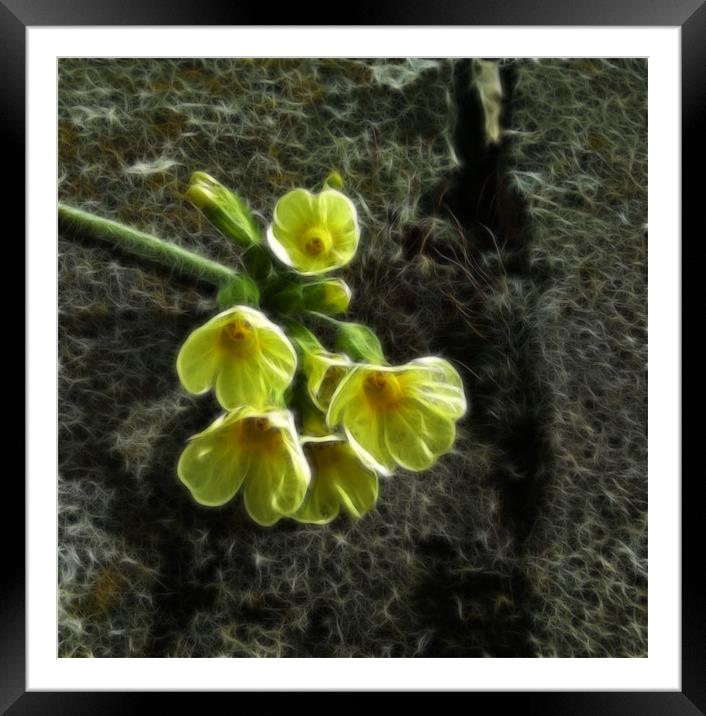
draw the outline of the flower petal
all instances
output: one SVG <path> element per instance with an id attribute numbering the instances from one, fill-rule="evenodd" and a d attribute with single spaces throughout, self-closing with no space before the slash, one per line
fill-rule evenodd
<path id="1" fill-rule="evenodd" d="M 342 379 L 332 397 L 329 406 L 326 419 L 329 427 L 334 428 L 342 422 L 343 416 L 343 412 L 347 405 L 353 401 L 357 401 L 362 399 L 362 389 L 365 373 L 362 366 L 358 366 L 354 368 Z"/>
<path id="2" fill-rule="evenodd" d="M 306 266 L 310 258 L 303 250 L 298 241 L 300 235 L 296 233 L 282 230 L 283 229 L 276 230 L 273 224 L 268 229 L 266 234 L 269 248 L 273 253 L 282 263 L 299 271 L 301 271 L 300 267 Z"/>
<path id="3" fill-rule="evenodd" d="M 356 235 L 358 231 L 357 212 L 355 206 L 349 198 L 337 190 L 329 189 L 321 192 L 317 198 L 317 211 L 320 219 L 333 234 L 350 233 Z"/>
<path id="4" fill-rule="evenodd" d="M 244 488 L 244 502 L 247 512 L 254 521 L 263 526 L 270 526 L 276 523 L 283 515 L 275 508 L 274 499 L 274 486 L 273 481 L 279 479 L 278 474 L 272 469 L 268 467 L 266 462 L 262 463 L 258 462 L 257 466 L 251 470 Z"/>
<path id="5" fill-rule="evenodd" d="M 412 361 L 408 364 L 409 370 L 409 377 L 408 382 L 411 395 L 433 407 L 439 412 L 451 419 L 456 420 L 463 416 L 468 408 L 461 378 L 455 368 L 446 360 L 436 357 L 426 357 Z"/>
<path id="6" fill-rule="evenodd" d="M 273 392 L 277 393 L 283 391 L 291 383 L 297 367 L 297 357 L 295 349 L 280 328 L 276 326 L 271 329 L 262 331 L 259 335 L 261 356 L 260 361 L 263 371 L 272 388 Z"/>
<path id="7" fill-rule="evenodd" d="M 278 235 L 283 229 L 288 232 L 297 233 L 306 228 L 315 216 L 315 207 L 316 203 L 314 195 L 305 189 L 299 187 L 289 192 L 279 199 L 274 210 L 274 222 Z"/>
<path id="8" fill-rule="evenodd" d="M 357 410 L 348 408 L 344 418 L 344 429 L 351 445 L 362 460 L 376 470 L 384 474 L 390 474 L 395 466 L 395 461 L 385 442 L 384 423 L 383 418 L 366 407 L 365 409 Z"/>
<path id="9" fill-rule="evenodd" d="M 262 371 L 258 365 L 247 360 L 236 360 L 231 358 L 224 361 L 218 374 L 216 382 L 216 395 L 219 402 L 223 407 L 230 410 L 247 404 L 259 408 L 265 407 L 270 401 L 270 388 L 266 381 Z"/>
<path id="10" fill-rule="evenodd" d="M 212 386 L 219 368 L 222 356 L 219 346 L 220 327 L 213 327 L 208 323 L 193 331 L 182 346 L 178 354 L 176 367 L 179 378 L 185 389 L 192 394 L 199 394 L 205 392 Z"/>
<path id="11" fill-rule="evenodd" d="M 394 467 L 394 462 L 385 445 L 382 427 L 377 415 L 371 408 L 363 392 L 363 383 L 370 367 L 359 364 L 345 376 L 332 396 L 327 415 L 327 423 L 331 429 L 342 423 L 347 437 L 356 452 L 364 462 L 383 474 L 389 474 Z"/>
<path id="12" fill-rule="evenodd" d="M 212 506 L 219 506 L 228 502 L 238 491 L 248 470 L 248 460 L 236 443 L 229 439 L 226 431 L 219 430 L 209 433 L 203 433 L 192 438 L 180 457 L 177 470 L 180 480 L 188 487 L 196 501 L 203 505 Z"/>
<path id="13" fill-rule="evenodd" d="M 287 265 L 295 267 L 306 265 L 310 257 L 305 254 L 300 239 L 308 227 L 316 223 L 316 197 L 302 187 L 286 193 L 277 203 L 274 210 L 273 222 L 267 233 L 267 239 L 271 249 L 276 256 Z"/>
<path id="14" fill-rule="evenodd" d="M 281 475 L 281 479 L 275 490 L 273 506 L 283 515 L 291 515 L 299 509 L 305 497 L 310 480 L 310 468 L 302 454 L 301 459 L 297 458 L 289 460 Z"/>
<path id="15" fill-rule="evenodd" d="M 389 415 L 385 423 L 385 443 L 392 457 L 399 465 L 411 471 L 422 471 L 432 466 L 440 456 L 449 450 L 453 444 L 455 436 L 455 426 L 453 421 L 425 408 L 423 404 L 411 403 Z"/>
<path id="16" fill-rule="evenodd" d="M 324 480 L 319 484 L 317 483 L 310 492 L 299 511 L 293 516 L 297 521 L 312 524 L 326 524 L 334 520 L 338 515 L 340 511 L 340 499 L 334 486 Z"/>
<path id="17" fill-rule="evenodd" d="M 300 522 L 322 524 L 330 522 L 344 509 L 352 518 L 359 518 L 373 507 L 377 499 L 378 491 L 378 478 L 374 471 L 363 464 L 351 447 L 346 441 L 334 436 L 305 440 L 305 451 L 310 460 L 313 472 L 311 485 L 302 506 L 293 517 Z"/>
<path id="18" fill-rule="evenodd" d="M 342 505 L 352 517 L 359 518 L 373 507 L 377 501 L 379 488 L 378 476 L 373 470 L 369 469 L 357 460 L 353 454 L 350 459 L 341 470 L 340 478 L 333 483 Z"/>
<path id="19" fill-rule="evenodd" d="M 266 450 L 252 450 L 248 475 L 244 490 L 245 506 L 252 519 L 264 526 L 272 525 L 279 520 L 281 516 L 293 514 L 301 505 L 311 478 L 310 470 L 297 436 L 292 413 L 287 410 L 262 412 L 260 417 L 266 418 L 270 430 L 278 430 L 279 441 L 266 443 Z"/>

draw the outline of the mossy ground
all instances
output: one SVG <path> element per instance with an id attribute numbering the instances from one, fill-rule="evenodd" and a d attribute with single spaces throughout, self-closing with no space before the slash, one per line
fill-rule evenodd
<path id="1" fill-rule="evenodd" d="M 144 229 L 237 267 L 238 251 L 206 224 L 182 196 L 192 171 L 203 169 L 240 192 L 265 224 L 277 197 L 293 186 L 315 187 L 334 168 L 343 174 L 364 226 L 360 255 L 342 274 L 354 290 L 351 316 L 374 327 L 394 361 L 436 352 L 456 362 L 465 380 L 472 410 L 460 426 L 456 449 L 431 471 L 383 479 L 378 509 L 355 524 L 342 519 L 321 528 L 287 521 L 267 530 L 250 521 L 238 499 L 216 511 L 196 506 L 174 472 L 184 441 L 220 412 L 212 396 L 190 397 L 180 389 L 173 364 L 184 337 L 217 310 L 212 291 L 84 240 L 60 234 L 59 440 L 60 580 L 59 654 L 65 656 L 640 656 L 646 655 L 646 62 L 637 60 L 503 61 L 503 76 L 511 88 L 502 149 L 488 149 L 475 129 L 467 63 L 423 60 L 61 60 L 59 68 L 60 200 Z"/>

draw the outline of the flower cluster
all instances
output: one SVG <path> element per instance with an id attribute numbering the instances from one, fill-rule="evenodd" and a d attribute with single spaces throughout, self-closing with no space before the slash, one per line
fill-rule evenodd
<path id="1" fill-rule="evenodd" d="M 390 475 L 397 467 L 420 472 L 432 466 L 454 443 L 457 420 L 467 411 L 461 376 L 447 360 L 427 356 L 396 367 L 388 364 L 377 336 L 366 326 L 333 318 L 347 310 L 352 293 L 343 280 L 319 276 L 351 262 L 361 237 L 355 204 L 340 191 L 340 178 L 328 179 L 319 194 L 296 188 L 278 200 L 265 240 L 243 200 L 203 172 L 195 173 L 187 195 L 224 234 L 245 248 L 243 260 L 247 270 L 219 289 L 220 313 L 189 334 L 177 357 L 177 372 L 184 388 L 195 395 L 212 390 L 225 413 L 189 441 L 178 462 L 178 475 L 198 503 L 210 506 L 224 505 L 242 489 L 245 508 L 256 523 L 269 527 L 285 516 L 306 523 L 326 524 L 343 512 L 356 519 L 372 509 L 378 500 L 379 475 Z M 335 336 L 334 350 L 327 350 L 306 324 L 332 323 Z"/>

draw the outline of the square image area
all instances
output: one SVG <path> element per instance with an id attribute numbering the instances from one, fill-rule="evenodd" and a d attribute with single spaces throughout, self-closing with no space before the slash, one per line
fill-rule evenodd
<path id="1" fill-rule="evenodd" d="M 647 657 L 647 61 L 643 59 L 469 59 L 261 59 L 63 58 L 58 61 L 59 328 L 58 657 Z"/>

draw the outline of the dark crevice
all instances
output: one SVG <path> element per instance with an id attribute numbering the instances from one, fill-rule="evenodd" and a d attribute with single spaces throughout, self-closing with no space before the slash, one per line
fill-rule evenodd
<path id="1" fill-rule="evenodd" d="M 482 109 L 475 89 L 470 89 L 471 61 L 458 63 L 455 80 L 458 120 L 455 134 L 456 150 L 462 164 L 445 199 L 445 209 L 460 221 L 471 244 L 470 248 L 480 258 L 487 252 L 501 256 L 499 261 L 483 262 L 488 289 L 503 290 L 508 279 L 518 279 L 522 287 L 522 311 L 513 306 L 510 315 L 504 315 L 508 327 L 505 332 L 489 330 L 496 343 L 485 348 L 506 355 L 514 368 L 505 385 L 489 384 L 470 388 L 476 415 L 472 425 L 501 449 L 506 465 L 499 469 L 498 482 L 503 488 L 507 514 L 519 544 L 524 541 L 542 501 L 537 491 L 537 475 L 543 461 L 547 456 L 542 401 L 527 313 L 542 277 L 533 276 L 529 258 L 530 234 L 527 214 L 522 197 L 510 187 L 509 172 L 511 160 L 508 139 L 497 145 L 489 145 L 485 140 Z M 512 92 L 515 81 L 513 64 L 503 64 L 501 75 L 504 93 L 502 123 L 504 127 L 512 126 Z M 510 399 L 513 407 L 511 419 L 504 413 L 502 423 L 488 410 L 499 398 Z M 497 396 L 499 386 L 506 395 Z M 465 352 L 466 364 L 470 355 Z"/>
<path id="2" fill-rule="evenodd" d="M 453 178 L 428 199 L 462 228 L 466 257 L 450 256 L 452 261 L 464 260 L 469 269 L 482 266 L 482 278 L 478 286 L 470 285 L 457 298 L 472 315 L 473 331 L 464 316 L 449 317 L 437 339 L 439 352 L 457 361 L 464 371 L 464 379 L 472 408 L 467 425 L 482 442 L 492 446 L 498 457 L 491 482 L 500 495 L 501 523 L 511 537 L 519 566 L 532 528 L 543 508 L 544 494 L 542 477 L 550 461 L 546 432 L 547 421 L 528 314 L 545 278 L 532 270 L 529 251 L 531 235 L 524 199 L 513 190 L 508 177 L 512 161 L 507 137 L 495 146 L 486 142 L 483 112 L 477 92 L 472 86 L 472 60 L 458 62 L 453 80 L 457 117 L 454 141 L 460 165 Z M 483 605 L 485 644 L 467 642 L 467 653 L 462 654 L 446 645 L 459 643 L 458 632 L 477 640 L 478 624 L 465 625 L 451 615 L 440 625 L 430 651 L 440 656 L 471 656 L 491 646 L 493 656 L 531 656 L 529 611 L 532 594 L 521 567 L 513 571 L 510 578 L 475 579 L 460 582 L 451 575 L 453 561 L 438 554 L 434 573 L 419 594 L 419 609 L 426 615 L 453 614 L 453 599 L 464 593 Z M 502 127 L 512 126 L 512 92 L 515 80 L 513 63 L 501 65 L 503 92 Z M 438 263 L 449 260 L 449 246 L 439 248 L 430 238 L 415 237 L 411 245 Z M 501 314 L 490 300 L 500 293 L 509 298 Z M 495 606 L 509 593 L 512 608 L 498 610 Z M 488 371 L 488 366 L 507 364 L 508 370 Z"/>
<path id="3" fill-rule="evenodd" d="M 485 136 L 483 112 L 477 92 L 471 85 L 471 61 L 464 61 L 457 65 L 454 77 L 454 90 L 456 102 L 457 120 L 454 136 L 455 149 L 461 163 L 444 198 L 444 206 L 463 226 L 474 249 L 481 251 L 496 251 L 499 245 L 518 255 L 509 258 L 526 258 L 529 236 L 527 215 L 522 197 L 511 189 L 508 176 L 509 162 L 507 138 L 497 144 L 488 143 Z M 511 126 L 512 91 L 515 81 L 515 73 L 512 64 L 504 64 L 500 72 L 504 95 L 501 122 L 503 127 Z M 527 271 L 527 264 L 517 265 L 517 271 Z"/>

